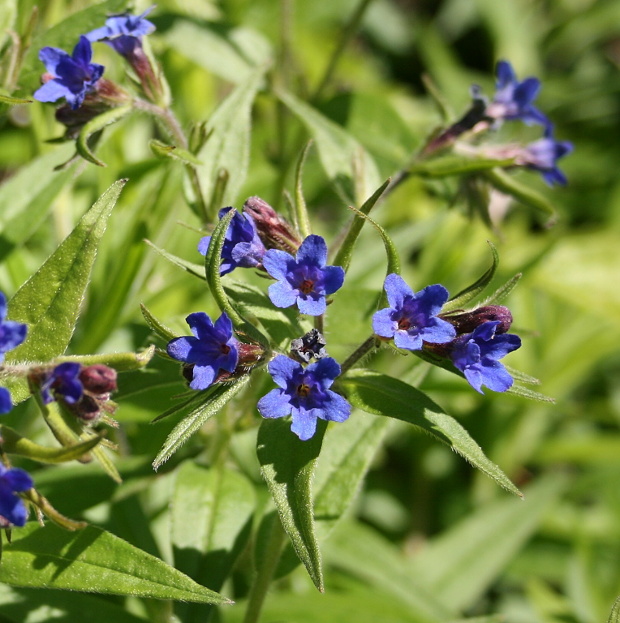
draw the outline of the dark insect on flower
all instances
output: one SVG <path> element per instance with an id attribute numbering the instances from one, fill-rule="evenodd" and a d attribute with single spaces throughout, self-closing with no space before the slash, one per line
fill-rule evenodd
<path id="1" fill-rule="evenodd" d="M 39 58 L 45 65 L 50 76 L 44 84 L 34 94 L 34 98 L 42 102 L 54 102 L 64 97 L 73 110 L 79 108 L 87 94 L 93 91 L 104 70 L 102 65 L 91 63 L 92 55 L 91 42 L 84 36 L 80 36 L 80 40 L 75 47 L 71 56 L 62 49 L 51 47 L 43 47 L 39 53 Z"/>

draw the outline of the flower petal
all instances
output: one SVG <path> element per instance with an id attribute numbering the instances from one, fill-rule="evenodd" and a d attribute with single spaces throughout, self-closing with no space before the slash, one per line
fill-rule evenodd
<path id="1" fill-rule="evenodd" d="M 47 71 L 57 77 L 57 65 L 63 60 L 69 58 L 68 53 L 61 49 L 47 46 L 49 47 L 43 47 L 39 52 L 38 57 L 44 64 Z"/>
<path id="2" fill-rule="evenodd" d="M 293 380 L 295 376 L 301 374 L 303 370 L 300 364 L 287 356 L 281 355 L 277 355 L 268 365 L 268 369 L 275 383 L 280 387 L 284 389 L 288 387 L 289 381 Z"/>
<path id="3" fill-rule="evenodd" d="M 0 514 L 12 524 L 21 528 L 26 523 L 27 515 L 27 510 L 23 501 L 23 500 L 13 493 L 5 486 L 0 486 Z"/>
<path id="4" fill-rule="evenodd" d="M 196 390 L 203 390 L 208 388 L 214 381 L 216 374 L 214 367 L 210 365 L 203 365 L 195 364 L 193 370 L 193 378 L 190 384 L 190 388 Z"/>
<path id="5" fill-rule="evenodd" d="M 289 401 L 289 396 L 281 389 L 273 389 L 258 401 L 257 407 L 262 417 L 269 418 L 279 418 L 287 416 L 291 413 L 292 406 Z"/>
<path id="6" fill-rule="evenodd" d="M 56 79 L 52 79 L 47 82 L 38 89 L 35 92 L 33 96 L 38 101 L 46 103 L 50 102 L 54 102 L 63 97 L 72 97 L 72 92 L 67 87 L 63 85 Z"/>
<path id="7" fill-rule="evenodd" d="M 205 312 L 196 312 L 186 316 L 186 321 L 190 328 L 194 336 L 200 340 L 207 340 L 211 339 L 213 335 L 214 327 L 210 317 Z"/>
<path id="8" fill-rule="evenodd" d="M 270 249 L 265 254 L 263 258 L 263 266 L 270 276 L 278 280 L 285 280 L 290 268 L 288 267 L 295 265 L 295 259 L 289 254 L 283 251 L 275 249 Z"/>
<path id="9" fill-rule="evenodd" d="M 314 292 L 307 294 L 299 294 L 296 299 L 298 308 L 301 313 L 312 316 L 321 316 L 326 310 L 326 300 L 324 295 Z"/>
<path id="10" fill-rule="evenodd" d="M 33 480 L 29 473 L 22 469 L 18 468 L 11 468 L 6 471 L 2 478 L 2 479 L 13 491 L 18 492 L 26 491 L 34 486 Z"/>
<path id="11" fill-rule="evenodd" d="M 372 321 L 372 325 L 374 333 L 382 337 L 389 338 L 393 338 L 397 328 L 397 322 L 392 319 L 394 311 L 392 308 L 385 308 L 376 312 L 373 316 Z"/>
<path id="12" fill-rule="evenodd" d="M 299 293 L 290 285 L 288 281 L 279 281 L 270 285 L 268 289 L 268 295 L 271 301 L 276 307 L 283 308 L 289 307 L 295 304 Z"/>
<path id="13" fill-rule="evenodd" d="M 301 441 L 305 441 L 311 438 L 314 434 L 316 432 L 317 420 L 318 415 L 314 413 L 317 409 L 306 410 L 302 408 L 298 409 L 293 409 L 291 431 L 297 435 Z"/>
<path id="14" fill-rule="evenodd" d="M 329 295 L 335 292 L 341 288 L 343 284 L 345 276 L 345 272 L 343 268 L 339 266 L 325 266 L 322 270 L 324 293 Z"/>
<path id="15" fill-rule="evenodd" d="M 323 237 L 316 235 L 310 235 L 303 240 L 297 252 L 296 257 L 297 263 L 304 263 L 309 265 L 313 265 L 321 267 L 325 266 L 327 259 L 327 246 Z"/>
<path id="16" fill-rule="evenodd" d="M 3 387 L 0 387 L 0 414 L 5 414 L 11 411 L 13 405 L 12 404 L 11 396 L 9 390 Z"/>
<path id="17" fill-rule="evenodd" d="M 394 309 L 400 309 L 403 305 L 406 297 L 413 297 L 414 294 L 412 289 L 407 285 L 400 275 L 392 273 L 387 275 L 384 283 L 384 287 L 390 307 Z"/>

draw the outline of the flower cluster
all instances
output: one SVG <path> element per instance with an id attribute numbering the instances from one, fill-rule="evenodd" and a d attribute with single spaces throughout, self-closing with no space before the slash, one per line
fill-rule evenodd
<path id="1" fill-rule="evenodd" d="M 85 422 L 94 423 L 101 415 L 102 411 L 106 413 L 114 413 L 115 405 L 110 400 L 110 393 L 117 390 L 117 375 L 115 370 L 103 364 L 84 366 L 76 362 L 64 362 L 50 370 L 36 371 L 30 377 L 39 384 L 43 403 L 48 404 L 55 400 L 62 402 L 72 413 Z"/>
<path id="2" fill-rule="evenodd" d="M 104 26 L 80 36 L 71 55 L 59 48 L 45 47 L 40 50 L 39 58 L 46 68 L 46 72 L 42 77 L 43 84 L 34 94 L 34 98 L 42 102 L 55 102 L 64 98 L 72 112 L 68 113 L 64 108 L 58 108 L 57 119 L 69 127 L 82 125 L 91 118 L 111 107 L 116 106 L 127 101 L 127 94 L 114 84 L 102 78 L 105 69 L 102 65 L 91 62 L 93 54 L 91 43 L 103 41 L 129 62 L 140 81 L 144 91 L 148 98 L 154 100 L 161 94 L 162 88 L 156 72 L 142 47 L 142 38 L 154 30 L 155 26 L 144 17 L 155 7 L 152 7 L 139 16 L 125 14 L 109 17 Z M 75 112 L 84 106 L 88 111 Z"/>
<path id="3" fill-rule="evenodd" d="M 398 274 L 391 274 L 386 277 L 384 287 L 390 307 L 379 310 L 373 315 L 373 329 L 380 338 L 393 340 L 396 347 L 413 351 L 427 350 L 450 358 L 455 367 L 460 370 L 473 388 L 480 393 L 483 385 L 494 391 L 505 392 L 513 385 L 513 378 L 498 360 L 521 346 L 521 339 L 516 335 L 507 333 L 513 319 L 510 311 L 502 306 L 489 306 L 462 313 L 441 315 L 441 309 L 448 299 L 448 291 L 442 285 L 431 285 L 415 294 Z"/>
<path id="4" fill-rule="evenodd" d="M 7 301 L 3 292 L 0 292 L 0 365 L 4 360 L 5 354 L 9 351 L 14 349 L 24 342 L 27 334 L 27 325 L 22 323 L 6 320 L 7 310 Z M 11 396 L 9 390 L 0 386 L 0 414 L 8 413 L 12 408 Z"/>

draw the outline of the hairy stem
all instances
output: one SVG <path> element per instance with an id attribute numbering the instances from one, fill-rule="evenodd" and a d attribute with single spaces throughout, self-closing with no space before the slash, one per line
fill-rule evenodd
<path id="1" fill-rule="evenodd" d="M 367 354 L 376 348 L 377 344 L 377 337 L 373 334 L 362 343 L 345 361 L 341 366 L 341 375 L 344 375 L 350 368 Z"/>

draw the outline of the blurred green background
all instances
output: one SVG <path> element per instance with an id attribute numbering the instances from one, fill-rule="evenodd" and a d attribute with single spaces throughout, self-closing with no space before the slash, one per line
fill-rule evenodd
<path id="1" fill-rule="evenodd" d="M 227 0 L 160 0 L 151 18 L 158 27 L 150 42 L 170 82 L 174 108 L 184 126 L 207 119 L 221 100 L 257 66 L 270 61 L 276 65 L 254 106 L 249 167 L 235 205 L 254 194 L 283 207 L 282 189 L 292 190 L 294 162 L 307 137 L 301 125 L 276 100 L 272 89 L 287 88 L 346 130 L 375 158 L 382 179 L 396 173 L 442 119 L 424 87 L 423 74 L 431 78 L 456 119 L 468 108 L 470 84 L 477 83 L 491 96 L 495 61 L 509 59 L 520 78 L 535 74 L 543 84 L 537 104 L 555 122 L 557 139 L 573 141 L 576 151 L 559 164 L 570 180 L 567 187 L 548 189 L 535 172 L 517 172 L 518 180 L 544 193 L 558 211 L 552 228 L 526 206 L 494 199 L 495 229 L 488 228 L 460 195 L 457 182 L 409 179 L 375 212 L 375 218 L 391 233 L 406 263 L 403 274 L 415 289 L 440 281 L 454 294 L 474 280 L 491 263 L 486 239 L 497 245 L 502 260 L 494 286 L 522 271 L 523 278 L 508 301 L 524 344 L 508 364 L 542 380 L 539 390 L 557 401 L 552 405 L 489 392 L 482 398 L 461 380 L 435 369 L 428 374 L 407 360 L 384 354 L 376 361 L 393 375 L 417 383 L 468 429 L 484 450 L 525 492 L 525 502 L 514 499 L 447 449 L 402 424 L 391 426 L 351 518 L 324 546 L 328 567 L 326 595 L 318 595 L 300 568 L 277 585 L 266 603 L 265 621 L 424 621 L 427 604 L 441 604 L 449 619 L 497 614 L 512 623 L 599 623 L 606 620 L 620 591 L 620 191 L 620 2 L 616 0 L 451 0 L 443 1 L 373 0 L 368 6 L 328 85 L 318 88 L 341 33 L 359 5 L 355 0 Z M 71 157 L 72 148 L 45 143 L 62 133 L 50 107 L 37 103 L 3 111 L 0 129 L 0 175 L 11 182 L 21 169 L 23 194 L 1 206 L 10 213 L 16 203 L 33 201 L 32 218 L 17 241 L 1 240 L 0 290 L 12 294 L 58 244 L 89 205 L 114 179 L 131 178 L 110 223 L 72 349 L 77 353 L 139 348 L 150 341 L 137 305 L 143 301 L 159 317 L 181 331 L 186 312 L 210 308 L 200 283 L 169 265 L 142 242 L 144 238 L 194 262 L 198 220 L 183 200 L 181 167 L 155 159 L 146 143 L 156 129 L 148 118 L 133 116 L 108 129 L 98 152 L 108 168 L 78 163 L 28 197 L 28 179 Z M 146 458 L 123 469 L 129 483 L 150 477 L 149 463 L 170 428 L 147 426 L 178 387 L 177 370 L 159 361 L 148 374 L 134 375 L 132 391 L 120 392 L 118 417 L 124 427 L 124 452 Z M 385 271 L 381 241 L 370 229 L 363 234 L 349 277 L 350 296 L 331 311 L 326 338 L 346 337 L 332 352 L 342 360 L 368 330 L 351 330 L 351 318 L 368 318 L 365 290 L 379 288 Z M 346 206 L 325 176 L 315 148 L 308 159 L 303 188 L 318 232 L 329 235 L 348 219 Z M 29 55 L 36 54 L 38 37 L 67 16 L 96 3 L 67 0 L 0 2 L 0 19 L 19 33 L 26 32 L 33 6 L 39 10 Z M 121 512 L 136 513 L 117 492 L 104 513 L 90 499 L 64 500 L 55 476 L 41 474 L 41 488 L 64 513 L 85 513 L 126 539 Z M 166 476 L 148 494 L 138 486 L 144 517 L 153 520 L 153 534 L 138 545 L 161 555 Z M 5 54 L 1 78 L 6 89 L 27 95 L 38 85 L 38 73 L 22 72 L 11 81 Z M 31 606 L 67 608 L 80 597 L 24 593 Z M 27 404 L 8 417 L 7 424 L 29 422 L 33 436 L 46 434 Z M 111 66 L 106 77 L 125 79 L 111 51 L 99 45 L 95 60 Z M 112 486 L 92 472 L 102 494 L 112 495 Z M 10 41 L 0 22 L 0 44 L 6 52 Z M 242 458 L 247 442 L 241 433 L 236 442 Z M 234 607 L 223 615 L 226 621 L 238 621 Z M 532 132 L 524 127 L 513 135 L 522 140 Z"/>

